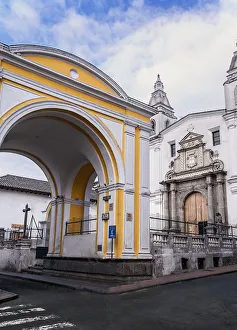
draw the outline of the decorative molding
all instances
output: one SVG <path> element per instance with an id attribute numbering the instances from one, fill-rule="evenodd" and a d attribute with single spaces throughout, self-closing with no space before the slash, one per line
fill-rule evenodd
<path id="1" fill-rule="evenodd" d="M 120 114 L 115 111 L 110 109 L 82 99 L 66 93 L 54 89 L 50 87 L 16 74 L 4 69 L 3 72 L 3 78 L 13 82 L 24 86 L 32 89 L 33 88 L 41 92 L 61 99 L 61 100 L 69 102 L 79 106 L 84 107 L 102 114 L 113 117 L 122 121 L 133 123 L 134 127 L 139 126 L 143 127 L 148 130 L 150 130 L 150 123 L 146 123 L 134 117 L 127 115 Z"/>
<path id="2" fill-rule="evenodd" d="M 81 91 L 111 103 L 127 107 L 131 110 L 144 115 L 145 112 L 148 118 L 149 118 L 156 114 L 156 109 L 144 103 L 129 97 L 128 98 L 124 91 L 124 98 L 110 94 L 95 87 L 85 84 L 78 80 L 75 80 L 69 76 L 66 76 L 50 69 L 34 62 L 30 61 L 23 57 L 10 52 L 0 47 L 0 53 L 3 57 L 5 61 L 9 63 L 30 71 L 39 75 L 43 75 L 47 78 L 56 82 Z M 100 77 L 103 81 L 101 74 L 101 72 L 105 78 L 106 75 L 106 80 L 108 84 L 115 86 L 121 91 L 123 90 L 110 78 L 100 70 L 96 68 L 96 72 L 91 69 L 87 69 L 97 75 L 98 75 L 100 71 Z M 39 46 L 35 46 L 37 50 Z M 50 53 L 51 56 L 54 53 Z M 88 65 L 90 64 L 85 61 Z M 91 65 L 94 69 L 95 67 Z M 109 84 L 108 78 L 110 80 Z M 60 50 L 57 51 L 61 52 Z"/>

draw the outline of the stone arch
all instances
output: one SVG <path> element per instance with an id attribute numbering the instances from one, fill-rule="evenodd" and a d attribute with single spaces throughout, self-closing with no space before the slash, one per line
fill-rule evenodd
<path id="1" fill-rule="evenodd" d="M 38 102 L 35 102 L 32 104 L 27 105 L 19 109 L 12 113 L 9 110 L 10 115 L 4 121 L 0 128 L 0 146 L 2 146 L 4 140 L 7 135 L 12 128 L 20 122 L 27 116 L 31 116 L 41 111 L 53 111 L 51 112 L 64 111 L 69 116 L 79 121 L 83 119 L 88 130 L 92 130 L 94 134 L 95 141 L 101 145 L 105 144 L 104 145 L 103 156 L 106 157 L 106 162 L 111 163 L 110 172 L 114 177 L 112 181 L 108 182 L 107 183 L 105 178 L 101 183 L 105 184 L 120 183 L 124 184 L 125 180 L 125 171 L 123 162 L 121 152 L 115 142 L 115 138 L 112 138 L 111 134 L 94 116 L 90 115 L 87 111 L 76 106 L 71 105 L 67 103 L 55 101 L 42 101 Z M 107 150 L 107 156 L 106 153 L 106 148 Z"/>
<path id="2" fill-rule="evenodd" d="M 87 159 L 92 165 L 99 178 L 100 187 L 104 187 L 100 192 L 102 197 L 107 188 L 116 190 L 115 203 L 118 199 L 117 194 L 120 199 L 124 198 L 123 192 L 125 179 L 125 170 L 120 148 L 118 146 L 111 132 L 92 115 L 85 110 L 67 103 L 54 101 L 41 101 L 32 103 L 15 110 L 10 110 L 9 114 L 2 123 L 0 130 L 0 149 L 9 151 L 18 150 L 23 153 L 30 154 L 30 151 L 35 150 L 35 158 L 42 156 L 42 158 L 52 171 L 55 178 L 57 190 L 54 194 L 55 199 L 52 203 L 51 215 L 50 244 L 50 255 L 62 255 L 63 251 L 63 244 L 66 222 L 70 213 L 70 206 L 77 203 L 70 198 L 70 186 L 66 184 L 69 180 L 73 184 L 75 176 L 78 171 L 78 165 L 83 166 L 82 162 Z M 102 241 L 104 224 L 101 220 L 98 231 L 99 240 Z M 99 209 L 101 219 L 104 212 L 104 200 L 100 198 L 101 207 Z M 114 211 L 116 222 L 124 216 L 123 212 L 115 214 L 115 208 Z M 40 125 L 38 145 L 35 145 L 36 138 L 34 128 L 37 132 Z M 54 134 L 54 128 L 56 138 L 50 142 L 48 148 L 48 138 Z M 63 155 L 65 152 L 65 157 L 72 157 L 63 163 Z M 65 130 L 62 131 L 65 136 L 60 135 L 60 127 Z M 71 147 L 67 147 L 67 143 L 71 143 Z M 78 152 L 78 156 L 73 155 L 73 153 Z M 107 235 L 104 244 L 107 245 Z M 71 179 L 67 178 L 72 172 Z M 42 135 L 45 129 L 46 136 Z M 56 163 L 59 158 L 61 163 Z M 76 137 L 75 141 L 70 138 Z M 57 137 L 59 143 L 57 146 Z M 79 162 L 73 162 L 74 159 Z M 66 144 L 62 143 L 66 140 Z"/>

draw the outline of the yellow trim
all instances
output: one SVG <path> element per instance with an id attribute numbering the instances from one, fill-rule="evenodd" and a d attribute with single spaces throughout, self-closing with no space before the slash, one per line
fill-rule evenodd
<path id="1" fill-rule="evenodd" d="M 121 156 L 122 156 L 122 151 L 118 143 L 118 142 L 109 128 L 97 115 L 96 117 L 97 119 L 101 124 L 107 131 L 111 138 L 115 143 L 119 151 Z"/>
<path id="2" fill-rule="evenodd" d="M 108 185 L 109 181 L 108 173 L 105 161 L 100 150 L 97 145 L 88 133 L 87 133 L 81 128 L 75 124 L 63 118 L 51 116 L 48 116 L 44 118 L 50 118 L 55 120 L 59 120 L 64 122 L 73 127 L 77 130 L 81 132 L 90 142 L 96 151 L 101 162 L 104 172 L 105 177 L 105 181 Z M 111 155 L 112 161 L 113 163 L 113 159 L 116 164 L 115 156 L 114 159 Z M 100 133 L 99 135 L 104 138 L 102 134 Z M 104 141 L 104 142 L 108 144 L 107 141 Z M 83 121 L 82 119 L 79 120 Z M 91 127 L 93 127 L 92 124 Z M 75 117 L 77 117 L 76 115 Z M 112 153 L 112 150 L 111 151 Z M 117 169 L 117 166 L 116 167 Z M 116 172 L 115 173 L 116 175 Z"/>
<path id="3" fill-rule="evenodd" d="M 0 118 L 0 124 L 5 120 L 12 114 L 14 113 L 21 108 L 26 107 L 28 105 L 36 103 L 36 102 L 45 101 L 45 98 L 42 97 L 41 99 L 40 97 L 36 99 L 32 99 L 19 104 L 16 106 L 12 108 L 8 111 L 1 117 Z M 50 98 L 49 100 L 51 100 Z"/>
<path id="4" fill-rule="evenodd" d="M 72 188 L 71 198 L 75 200 L 79 200 L 84 201 L 85 195 L 86 190 L 88 182 L 91 176 L 95 171 L 91 163 L 88 163 L 81 167 L 74 180 Z M 75 219 L 80 220 L 84 218 L 84 206 L 82 205 L 78 205 L 72 204 L 70 207 L 70 220 L 71 220 Z M 80 232 L 81 227 L 81 223 L 77 223 L 73 225 L 72 224 L 70 231 L 71 232 Z"/>
<path id="5" fill-rule="evenodd" d="M 112 101 L 102 101 L 99 97 L 91 96 L 85 93 L 64 85 L 62 81 L 62 83 L 55 82 L 44 76 L 34 73 L 33 73 L 26 69 L 22 69 L 16 66 L 17 65 L 10 64 L 3 60 L 2 63 L 2 67 L 7 70 L 31 80 L 38 82 L 44 85 L 48 86 L 53 89 L 58 90 L 73 96 L 86 100 L 90 102 L 112 110 L 116 112 L 124 115 L 128 115 L 141 120 L 147 123 L 151 122 L 149 116 L 142 115 L 138 113 L 128 109 L 124 106 L 122 106 L 115 104 L 116 100 Z M 61 99 L 60 97 L 57 99 Z"/>
<path id="6" fill-rule="evenodd" d="M 140 168 L 141 170 L 140 161 L 140 128 L 136 126 L 135 131 L 135 168 L 134 189 L 135 187 L 134 196 L 134 250 L 137 255 L 138 255 L 140 247 Z"/>
<path id="7" fill-rule="evenodd" d="M 23 57 L 31 61 L 39 64 L 45 67 L 47 67 L 53 70 L 71 78 L 70 74 L 70 70 L 72 69 L 76 70 L 79 74 L 79 76 L 76 80 L 80 81 L 87 84 L 95 87 L 110 94 L 119 96 L 118 95 L 118 93 L 117 93 L 98 77 L 97 78 L 96 74 L 91 73 L 85 69 L 84 69 L 79 66 L 66 61 L 66 60 L 56 58 L 53 54 L 50 58 L 50 55 L 44 56 L 46 55 L 35 55 L 23 54 Z"/>
<path id="8" fill-rule="evenodd" d="M 105 144 L 109 152 L 112 159 L 113 166 L 115 173 L 115 180 L 117 184 L 119 181 L 118 168 L 116 160 L 113 152 L 109 144 L 102 133 L 96 128 L 87 120 L 78 114 L 72 113 L 71 114 L 72 116 L 87 124 L 90 128 L 96 132 Z M 107 184 L 109 183 L 109 179 L 107 169 L 102 155 L 97 145 L 91 137 L 86 132 L 76 125 L 65 119 L 51 116 L 50 118 L 54 118 L 66 122 L 84 134 L 94 147 L 98 154 L 105 172 L 105 180 Z M 30 100 L 21 104 L 22 105 L 18 105 L 10 110 L 0 118 L 0 123 L 2 122 L 9 116 L 20 108 L 27 105 L 36 103 L 41 100 L 45 101 L 45 99 L 37 99 L 37 101 L 34 100 Z M 68 111 L 62 110 L 56 110 L 59 112 L 68 113 Z M 37 110 L 39 111 L 35 111 L 35 113 L 44 112 L 44 110 Z M 108 132 L 109 133 L 108 129 L 109 128 L 105 127 Z M 46 117 L 49 118 L 49 116 Z"/>
<path id="9" fill-rule="evenodd" d="M 52 207 L 51 203 L 49 203 L 46 209 L 45 220 L 46 221 L 48 221 L 49 215 L 52 208 Z"/>
<path id="10" fill-rule="evenodd" d="M 117 190 L 116 191 L 116 205 L 115 216 L 116 232 L 117 230 L 116 237 L 114 246 L 115 254 L 115 258 L 120 258 L 123 251 L 124 243 L 124 190 L 120 189 L 119 189 Z"/>

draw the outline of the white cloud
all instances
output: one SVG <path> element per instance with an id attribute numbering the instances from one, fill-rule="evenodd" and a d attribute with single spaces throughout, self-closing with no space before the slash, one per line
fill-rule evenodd
<path id="1" fill-rule="evenodd" d="M 0 155 L 0 176 L 2 176 L 8 174 L 12 174 L 25 177 L 35 178 L 39 179 L 46 180 L 46 178 L 43 172 L 34 162 L 27 158 L 22 156 L 10 153 L 1 152 Z"/>
<path id="2" fill-rule="evenodd" d="M 130 2 L 130 6 L 126 8 L 124 0 L 110 0 L 118 5 L 111 8 L 104 13 L 100 10 L 106 2 L 102 0 L 93 3 L 93 8 L 99 9 L 88 15 L 79 10 L 83 3 L 89 3 L 88 0 L 81 0 L 77 2 L 78 7 L 66 7 L 66 0 L 43 0 L 39 1 L 29 0 L 0 0 L 0 29 L 9 35 L 13 42 L 44 43 L 73 52 L 99 66 L 122 86 L 129 95 L 142 100 L 148 102 L 157 73 L 160 73 L 171 104 L 174 108 L 178 117 L 190 112 L 224 107 L 223 83 L 231 58 L 236 38 L 237 26 L 237 0 L 221 0 L 212 5 L 204 1 L 198 6 L 187 11 L 176 8 L 166 10 L 145 5 L 143 0 L 134 0 Z"/>

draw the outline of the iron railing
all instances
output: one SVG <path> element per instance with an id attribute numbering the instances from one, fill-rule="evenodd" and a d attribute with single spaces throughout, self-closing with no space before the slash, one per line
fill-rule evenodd
<path id="1" fill-rule="evenodd" d="M 26 231 L 25 238 L 23 229 L 19 228 L 20 229 L 13 229 L 15 230 L 9 229 L 1 229 L 0 232 L 0 248 L 4 248 L 5 247 L 9 248 L 13 248 L 18 240 L 22 239 L 23 238 L 30 239 L 33 245 L 37 246 L 37 245 L 43 238 L 43 229 L 39 228 L 38 229 L 32 228 L 27 229 Z"/>
<path id="2" fill-rule="evenodd" d="M 66 224 L 65 235 L 77 235 L 95 233 L 96 231 L 96 225 L 97 219 L 95 218 L 91 219 L 75 219 L 67 221 Z"/>
<path id="3" fill-rule="evenodd" d="M 203 236 L 207 234 L 210 227 L 209 233 L 213 235 L 223 236 L 228 237 L 237 237 L 237 226 L 234 226 L 221 223 L 215 223 L 211 224 L 208 229 L 208 225 L 207 221 L 197 222 L 197 223 L 185 221 L 166 219 L 155 217 L 150 217 L 150 228 L 151 232 L 160 232 L 167 233 L 174 232 L 179 233 L 183 235 L 199 235 Z"/>

